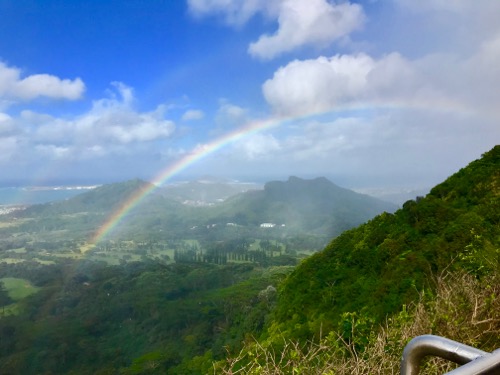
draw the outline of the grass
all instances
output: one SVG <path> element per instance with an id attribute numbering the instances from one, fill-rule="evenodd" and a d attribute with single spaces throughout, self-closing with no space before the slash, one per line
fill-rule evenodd
<path id="1" fill-rule="evenodd" d="M 3 228 L 8 228 L 18 226 L 22 223 L 15 221 L 17 222 L 11 221 L 7 222 L 3 221 L 0 221 L 0 229 Z"/>
<path id="2" fill-rule="evenodd" d="M 8 277 L 0 279 L 3 283 L 5 288 L 10 296 L 14 301 L 18 301 L 28 296 L 37 292 L 39 288 L 32 285 L 28 280 L 19 278 L 14 278 Z"/>
<path id="3" fill-rule="evenodd" d="M 2 307 L 0 313 L 1 316 L 16 315 L 20 313 L 20 306 L 18 302 L 27 297 L 37 292 L 39 289 L 31 284 L 28 280 L 19 278 L 12 278 L 8 277 L 0 279 L 8 293 L 10 297 L 15 302 L 11 304 Z"/>
<path id="4" fill-rule="evenodd" d="M 25 248 L 23 247 L 24 248 L 20 248 L 7 250 L 7 252 L 17 253 L 18 254 L 22 254 L 27 252 Z"/>
<path id="5" fill-rule="evenodd" d="M 420 301 L 388 319 L 384 325 L 374 329 L 363 352 L 333 331 L 318 341 L 301 343 L 282 337 L 276 342 L 257 341 L 249 342 L 239 354 L 233 355 L 229 354 L 225 360 L 214 363 L 214 374 L 233 375 L 237 374 L 264 375 L 297 374 L 318 375 L 322 374 L 337 375 L 399 374 L 401 355 L 406 344 L 414 337 L 425 334 L 432 334 L 444 337 L 490 352 L 500 347 L 500 320 L 498 316 L 500 309 L 500 285 L 498 276 L 487 277 L 480 281 L 467 274 L 448 274 L 436 280 L 435 298 L 422 294 Z M 438 358 L 430 358 L 423 363 L 420 374 L 442 374 L 455 369 L 456 365 Z M 356 333 L 353 329 L 353 342 L 356 342 Z M 275 349 L 277 343 L 281 349 Z"/>
<path id="6" fill-rule="evenodd" d="M 22 218 L 24 219 L 20 219 L 5 221 L 0 221 L 0 228 L 8 228 L 18 226 L 29 221 L 34 220 L 31 218 Z"/>
<path id="7" fill-rule="evenodd" d="M 142 253 L 137 253 L 137 245 L 135 241 L 131 240 L 129 241 L 121 241 L 108 250 L 104 250 L 91 243 L 86 242 L 78 244 L 77 252 L 67 249 L 65 251 L 51 252 L 41 250 L 35 253 L 30 252 L 29 259 L 44 265 L 48 265 L 57 263 L 59 259 L 71 259 L 75 260 L 86 259 L 97 261 L 102 261 L 110 265 L 117 265 L 121 264 L 123 258 L 127 262 L 141 261 L 142 257 Z M 160 261 L 166 263 L 174 263 L 175 250 L 172 248 L 166 248 L 165 243 L 160 243 L 159 246 L 153 246 L 144 252 L 147 258 Z M 23 254 L 27 253 L 25 248 L 7 250 L 12 253 L 11 257 L 0 259 L 0 263 L 14 264 L 24 262 L 27 258 L 23 259 Z M 199 241 L 195 239 L 184 239 L 182 242 L 184 246 L 201 249 Z M 250 250 L 256 250 L 260 249 L 259 245 L 261 240 L 256 240 L 250 245 Z M 274 246 L 278 246 L 284 251 L 284 244 L 273 239 L 271 242 Z M 230 263 L 246 263 L 249 261 L 241 260 L 231 260 Z M 273 255 L 278 257 L 279 253 L 276 250 Z M 50 233 L 58 233 L 58 230 Z M 18 254 L 16 258 L 13 253 Z M 39 238 L 39 240 L 44 240 L 44 238 Z M 168 255 L 168 259 L 163 258 Z"/>
<path id="8" fill-rule="evenodd" d="M 24 259 L 12 258 L 2 258 L 4 259 L 0 259 L 0 263 L 12 264 L 21 263 L 25 261 Z"/>
<path id="9" fill-rule="evenodd" d="M 49 260 L 44 260 L 37 258 L 33 258 L 33 260 L 43 265 L 50 265 L 55 264 L 55 261 Z"/>
<path id="10" fill-rule="evenodd" d="M 56 258 L 63 258 L 78 259 L 82 259 L 82 255 L 71 252 L 66 252 L 68 253 L 52 253 L 48 255 L 46 254 L 44 254 L 44 256 L 48 256 Z"/>
<path id="11" fill-rule="evenodd" d="M 82 245 L 81 244 L 80 249 L 81 253 L 84 254 L 88 251 L 93 249 L 95 246 L 94 244 L 90 243 L 86 243 Z"/>

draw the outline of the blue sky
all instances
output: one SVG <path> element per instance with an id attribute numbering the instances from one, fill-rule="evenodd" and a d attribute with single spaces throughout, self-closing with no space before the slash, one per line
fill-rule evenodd
<path id="1" fill-rule="evenodd" d="M 435 185 L 500 142 L 500 25 L 497 20 L 500 4 L 497 0 L 426 0 L 344 1 L 322 0 L 130 0 L 124 1 L 0 0 L 0 186 L 18 184 L 103 183 L 139 177 L 152 180 L 162 171 L 199 149 L 249 124 L 275 123 L 232 141 L 182 170 L 176 178 L 210 175 L 248 180 L 286 179 L 290 174 L 305 177 L 325 176 L 344 186 L 361 188 L 402 186 L 415 188 Z"/>

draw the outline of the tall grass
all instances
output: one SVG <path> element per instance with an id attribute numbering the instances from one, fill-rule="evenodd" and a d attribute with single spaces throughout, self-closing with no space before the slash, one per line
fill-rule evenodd
<path id="1" fill-rule="evenodd" d="M 387 319 L 386 323 L 369 337 L 368 345 L 361 352 L 354 344 L 356 337 L 351 341 L 347 341 L 334 331 L 315 342 L 303 344 L 283 338 L 282 350 L 273 350 L 273 344 L 260 343 L 256 340 L 246 345 L 240 353 L 214 364 L 213 373 L 226 375 L 243 374 L 275 375 L 280 374 L 329 375 L 398 374 L 403 347 L 414 337 L 425 334 L 433 334 L 443 336 L 486 351 L 491 351 L 500 347 L 500 278 L 494 275 L 479 280 L 468 274 L 445 274 L 435 280 L 436 287 L 432 293 L 421 293 L 419 301 L 413 305 L 403 309 L 399 314 Z M 421 369 L 421 374 L 435 374 L 450 371 L 457 365 L 435 358 L 429 358 Z"/>

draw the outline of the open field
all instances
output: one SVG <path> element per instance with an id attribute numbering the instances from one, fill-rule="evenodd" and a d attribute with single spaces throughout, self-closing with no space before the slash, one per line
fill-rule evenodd
<path id="1" fill-rule="evenodd" d="M 51 260 L 45 260 L 37 258 L 33 258 L 33 260 L 41 264 L 45 265 L 49 265 L 56 264 L 56 262 Z"/>
<path id="2" fill-rule="evenodd" d="M 0 279 L 3 283 L 9 295 L 14 301 L 18 301 L 28 296 L 37 292 L 38 288 L 32 285 L 28 280 L 19 278 L 14 278 L 9 277 Z"/>
<path id="3" fill-rule="evenodd" d="M 13 220 L 11 219 L 4 221 L 0 221 L 0 229 L 3 228 L 8 228 L 13 227 L 20 226 L 20 225 L 33 220 L 32 218 L 26 218 L 22 219 L 17 219 Z"/>
<path id="4" fill-rule="evenodd" d="M 25 261 L 25 259 L 11 258 L 2 258 L 4 259 L 0 259 L 0 263 L 13 264 L 17 263 L 21 263 Z"/>
<path id="5" fill-rule="evenodd" d="M 14 264 L 24 262 L 36 262 L 42 265 L 52 265 L 70 261 L 87 260 L 105 263 L 109 265 L 119 265 L 132 262 L 143 261 L 157 261 L 163 264 L 176 263 L 176 256 L 180 255 L 179 262 L 224 262 L 232 263 L 261 262 L 261 257 L 269 259 L 282 255 L 304 257 L 310 254 L 305 252 L 310 246 L 299 247 L 296 243 L 283 239 L 270 238 L 267 234 L 264 238 L 248 237 L 241 241 L 231 233 L 232 227 L 219 233 L 222 239 L 208 241 L 191 236 L 184 238 L 180 236 L 171 239 L 111 240 L 104 240 L 97 243 L 87 242 L 88 237 L 74 236 L 66 229 L 60 229 L 46 221 L 41 224 L 37 222 L 30 232 L 27 228 L 23 233 L 17 233 L 17 228 L 5 228 L 6 235 L 0 243 L 0 264 Z M 188 259 L 194 251 L 195 259 Z M 19 223 L 30 219 L 22 219 L 14 222 Z M 71 214 L 66 217 L 80 216 Z"/>

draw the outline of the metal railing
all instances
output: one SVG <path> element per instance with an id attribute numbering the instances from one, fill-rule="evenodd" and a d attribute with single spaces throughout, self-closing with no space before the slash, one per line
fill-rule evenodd
<path id="1" fill-rule="evenodd" d="M 485 375 L 500 374 L 500 348 L 491 353 L 486 352 L 443 337 L 431 335 L 423 335 L 412 339 L 406 346 L 403 353 L 400 370 L 401 375 L 418 375 L 422 359 L 427 356 L 435 356 L 463 365 L 447 373 L 450 375 Z"/>

